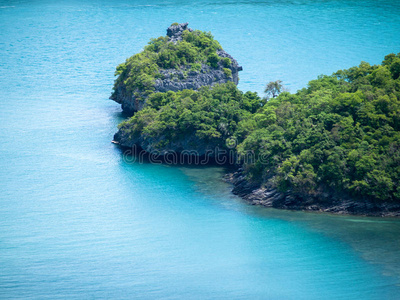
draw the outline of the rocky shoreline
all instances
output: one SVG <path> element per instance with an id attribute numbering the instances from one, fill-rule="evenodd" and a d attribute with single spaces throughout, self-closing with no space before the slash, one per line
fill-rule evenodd
<path id="1" fill-rule="evenodd" d="M 251 183 L 245 177 L 243 173 L 243 169 L 239 168 L 235 172 L 229 173 L 224 176 L 224 181 L 233 184 L 232 193 L 240 197 L 248 202 L 252 205 L 258 205 L 280 209 L 319 212 L 343 215 L 351 215 L 381 217 L 400 217 L 400 204 L 392 203 L 376 203 L 366 200 L 354 200 L 348 197 L 341 195 L 335 195 L 326 193 L 316 196 L 303 196 L 295 195 L 289 191 L 283 193 L 274 188 Z"/>

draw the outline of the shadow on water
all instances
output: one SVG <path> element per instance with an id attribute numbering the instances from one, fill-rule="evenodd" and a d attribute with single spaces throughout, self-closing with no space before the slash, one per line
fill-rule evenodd
<path id="1" fill-rule="evenodd" d="M 223 176 L 228 169 L 216 166 L 201 167 L 191 166 L 182 166 L 180 168 L 194 184 L 197 191 L 207 195 L 214 199 L 218 199 L 218 205 L 222 206 L 226 209 L 234 210 L 262 219 L 278 219 L 293 222 L 308 229 L 348 245 L 361 257 L 370 263 L 377 265 L 382 271 L 382 275 L 395 277 L 397 283 L 400 287 L 400 219 L 388 218 L 335 215 L 323 213 L 281 210 L 277 209 L 250 205 L 245 201 L 231 193 L 231 185 L 223 181 Z"/>
<path id="2" fill-rule="evenodd" d="M 260 219 L 274 219 L 294 223 L 307 229 L 350 246 L 361 258 L 370 263 L 377 265 L 384 276 L 396 277 L 396 282 L 400 287 L 400 219 L 356 216 L 335 215 L 324 213 L 283 210 L 251 205 L 239 197 L 231 193 L 232 185 L 223 181 L 223 176 L 230 171 L 234 170 L 233 166 L 213 164 L 203 165 L 193 165 L 185 163 L 174 165 L 160 163 L 159 165 L 168 166 L 183 172 L 192 183 L 195 191 L 204 195 L 216 206 Z M 121 155 L 125 155 L 125 163 L 134 164 L 138 163 L 150 165 L 154 163 L 146 156 L 139 162 L 138 156 L 125 154 L 124 149 L 119 149 Z"/>

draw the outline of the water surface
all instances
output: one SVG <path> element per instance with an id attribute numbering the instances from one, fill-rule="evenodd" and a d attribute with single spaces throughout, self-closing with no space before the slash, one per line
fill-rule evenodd
<path id="1" fill-rule="evenodd" d="M 390 52 L 400 52 L 400 5 L 398 1 L 209 1 L 67 1 L 12 1 L 0 1 L 0 299 L 123 298 L 152 299 L 156 298 L 315 299 L 396 299 L 400 292 L 400 224 L 398 220 L 335 216 L 273 210 L 250 206 L 229 193 L 229 187 L 221 181 L 222 169 L 140 164 L 124 160 L 119 149 L 110 143 L 118 123 L 123 119 L 118 105 L 108 100 L 111 91 L 115 66 L 140 50 L 150 38 L 164 35 L 166 27 L 173 22 L 189 22 L 191 27 L 212 32 L 226 50 L 236 58 L 243 67 L 239 88 L 261 92 L 267 81 L 281 79 L 291 91 L 296 91 L 318 75 L 357 64 L 362 60 L 377 64 Z"/>

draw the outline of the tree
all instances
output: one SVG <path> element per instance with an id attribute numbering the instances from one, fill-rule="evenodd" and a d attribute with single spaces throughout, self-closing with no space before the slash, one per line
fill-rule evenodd
<path id="1" fill-rule="evenodd" d="M 286 90 L 282 84 L 282 81 L 280 80 L 275 80 L 277 81 L 272 81 L 267 84 L 265 88 L 264 92 L 266 95 L 266 99 L 273 98 L 277 97 L 280 93 Z"/>
<path id="2" fill-rule="evenodd" d="M 392 74 L 393 79 L 398 79 L 400 76 L 400 58 L 398 57 L 394 59 L 393 58 L 392 64 L 390 66 L 390 71 Z"/>

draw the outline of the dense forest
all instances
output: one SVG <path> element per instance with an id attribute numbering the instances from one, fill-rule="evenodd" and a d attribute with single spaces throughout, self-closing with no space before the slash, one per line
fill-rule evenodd
<path id="1" fill-rule="evenodd" d="M 211 145 L 222 149 L 226 148 L 226 141 L 232 139 L 237 131 L 240 122 L 251 118 L 254 113 L 262 106 L 262 100 L 256 93 L 239 91 L 232 81 L 225 84 L 218 84 L 213 87 L 205 86 L 196 91 L 192 90 L 185 90 L 176 92 L 154 93 L 149 96 L 146 102 L 146 107 L 124 122 L 119 125 L 120 134 L 133 139 L 140 137 L 144 140 L 151 141 L 153 149 L 161 151 L 165 149 L 176 151 L 189 150 L 173 148 L 175 143 L 183 139 L 192 140 L 201 145 Z M 195 145 L 188 145 L 188 147 L 195 148 Z"/>
<path id="2" fill-rule="evenodd" d="M 283 191 L 290 189 L 293 193 L 313 195 L 328 191 L 338 193 L 342 192 L 357 198 L 366 198 L 376 201 L 400 201 L 400 55 L 388 54 L 381 65 L 372 66 L 364 61 L 357 67 L 339 71 L 330 76 L 321 76 L 317 79 L 309 82 L 308 86 L 294 94 L 283 92 L 277 97 L 268 100 L 265 105 L 249 118 L 240 122 L 234 134 L 240 142 L 237 148 L 239 154 L 243 154 L 251 148 L 262 158 L 251 163 L 245 164 L 245 171 L 250 180 L 271 184 Z"/>

